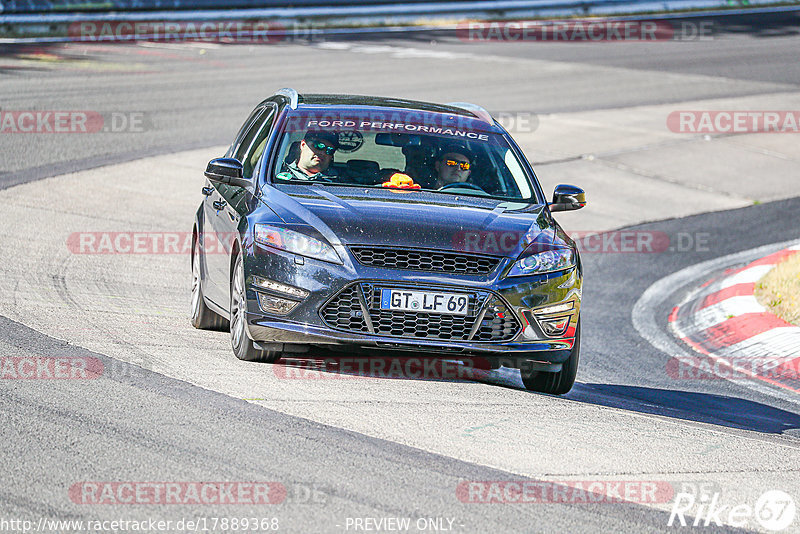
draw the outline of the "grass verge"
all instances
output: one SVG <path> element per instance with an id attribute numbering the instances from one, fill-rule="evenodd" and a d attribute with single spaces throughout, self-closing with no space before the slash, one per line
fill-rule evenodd
<path id="1" fill-rule="evenodd" d="M 758 301 L 770 311 L 786 321 L 796 325 L 800 325 L 800 253 L 796 253 L 780 263 L 765 276 L 755 284 L 755 295 Z"/>

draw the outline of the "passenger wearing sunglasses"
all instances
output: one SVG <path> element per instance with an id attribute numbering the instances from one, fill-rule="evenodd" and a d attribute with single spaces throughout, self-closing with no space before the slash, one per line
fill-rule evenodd
<path id="1" fill-rule="evenodd" d="M 337 133 L 327 131 L 308 131 L 299 145 L 299 153 L 295 161 L 286 163 L 284 167 L 285 171 L 278 174 L 276 178 L 303 180 L 332 181 L 338 176 L 336 170 L 330 167 L 335 153 L 339 146 Z"/>
<path id="2" fill-rule="evenodd" d="M 457 145 L 442 148 L 439 156 L 434 163 L 434 167 L 437 175 L 437 180 L 435 186 L 438 190 L 444 188 L 451 184 L 466 182 L 470 178 L 472 165 L 470 152 L 463 148 Z"/>

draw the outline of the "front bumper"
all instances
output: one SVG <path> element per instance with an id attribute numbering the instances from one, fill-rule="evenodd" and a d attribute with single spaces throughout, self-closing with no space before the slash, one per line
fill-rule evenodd
<path id="1" fill-rule="evenodd" d="M 580 310 L 582 275 L 580 265 L 559 273 L 509 278 L 500 277 L 511 261 L 506 258 L 489 276 L 457 275 L 376 268 L 360 265 L 344 250 L 336 250 L 345 262 L 341 266 L 306 258 L 299 259 L 291 254 L 257 246 L 246 255 L 245 274 L 247 284 L 249 336 L 256 342 L 266 344 L 319 345 L 331 348 L 353 346 L 371 350 L 393 350 L 430 353 L 450 357 L 461 354 L 527 359 L 558 364 L 568 358 L 574 342 L 574 334 Z M 471 292 L 499 299 L 516 322 L 516 330 L 501 341 L 485 341 L 477 339 L 443 339 L 436 336 L 390 335 L 376 327 L 355 329 L 338 328 L 322 317 L 321 310 L 342 292 L 353 286 L 419 288 L 450 292 Z M 258 294 L 266 292 L 252 283 L 253 277 L 265 278 L 306 290 L 309 294 L 291 312 L 284 316 L 267 313 L 259 306 Z M 560 315 L 569 317 L 567 329 L 557 337 L 546 336 L 537 321 L 537 311 L 564 302 L 570 302 L 573 309 Z"/>

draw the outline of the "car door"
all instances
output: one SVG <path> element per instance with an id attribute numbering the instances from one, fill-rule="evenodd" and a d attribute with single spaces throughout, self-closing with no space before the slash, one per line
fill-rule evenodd
<path id="1" fill-rule="evenodd" d="M 215 285 L 209 294 L 210 299 L 225 309 L 228 309 L 230 296 L 230 273 L 232 248 L 238 234 L 238 224 L 246 209 L 249 192 L 244 188 L 225 184 L 215 183 L 213 193 L 207 197 L 206 204 L 208 209 L 206 221 L 210 223 L 214 236 L 213 240 L 216 247 L 215 253 L 207 255 L 207 264 Z M 254 167 L 250 162 L 259 146 L 262 140 L 266 139 L 274 120 L 276 108 L 274 104 L 268 102 L 255 116 L 248 128 L 238 138 L 231 151 L 231 156 L 243 163 L 244 177 L 252 179 Z"/>

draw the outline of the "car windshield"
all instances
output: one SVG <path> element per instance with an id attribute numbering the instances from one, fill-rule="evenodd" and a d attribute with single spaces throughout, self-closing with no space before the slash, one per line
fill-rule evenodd
<path id="1" fill-rule="evenodd" d="M 460 115 L 399 110 L 361 110 L 336 113 L 329 109 L 294 110 L 284 122 L 272 175 L 274 183 L 315 182 L 364 187 L 414 189 L 452 194 L 480 196 L 507 199 L 537 201 L 537 191 L 506 139 L 491 126 L 479 120 Z"/>

